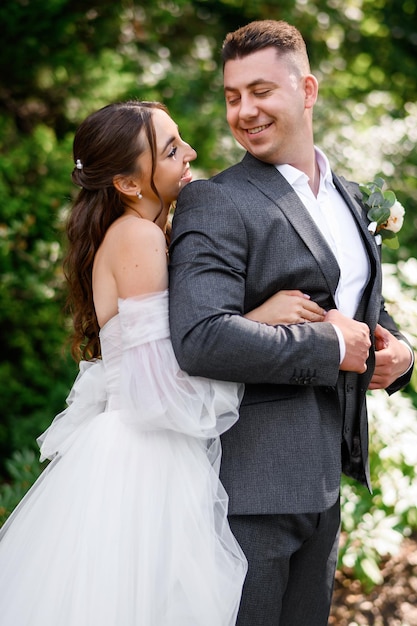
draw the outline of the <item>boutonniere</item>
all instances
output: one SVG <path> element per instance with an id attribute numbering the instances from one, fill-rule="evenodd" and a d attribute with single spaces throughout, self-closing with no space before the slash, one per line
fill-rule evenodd
<path id="1" fill-rule="evenodd" d="M 397 200 L 394 192 L 390 190 L 382 191 L 385 183 L 384 179 L 377 177 L 373 182 L 358 185 L 363 196 L 363 202 L 368 209 L 367 216 L 370 221 L 368 229 L 375 237 L 376 242 L 379 246 L 383 241 L 389 247 L 396 250 L 399 246 L 397 234 L 403 225 L 405 210 L 401 203 Z"/>

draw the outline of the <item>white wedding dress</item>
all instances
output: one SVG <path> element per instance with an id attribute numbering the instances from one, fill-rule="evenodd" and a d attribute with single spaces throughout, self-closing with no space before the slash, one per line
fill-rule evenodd
<path id="1" fill-rule="evenodd" d="M 237 420 L 242 386 L 189 376 L 180 370 L 169 339 L 167 291 L 119 301 L 119 313 L 101 329 L 102 360 L 83 362 L 68 400 L 68 408 L 58 416 L 40 439 L 42 457 L 53 459 L 0 531 L 0 626 L 234 626 L 247 564 L 227 522 L 227 496 L 219 481 L 220 445 L 219 436 Z"/>

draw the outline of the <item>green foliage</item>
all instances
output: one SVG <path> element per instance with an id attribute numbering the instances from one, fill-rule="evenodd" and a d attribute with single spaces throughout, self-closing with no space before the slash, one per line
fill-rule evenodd
<path id="1" fill-rule="evenodd" d="M 373 493 L 351 480 L 344 478 L 342 486 L 342 539 L 339 557 L 340 563 L 353 570 L 355 578 L 359 579 L 368 591 L 375 585 L 384 582 L 379 565 L 383 557 L 397 553 L 404 536 L 408 536 L 417 529 L 417 456 L 417 413 L 409 399 L 404 395 L 391 400 L 381 392 L 373 392 L 368 399 L 370 410 L 370 459 Z"/>
<path id="2" fill-rule="evenodd" d="M 39 476 L 43 468 L 40 463 L 34 452 L 30 450 L 23 450 L 14 453 L 12 458 L 5 463 L 11 479 L 11 483 L 0 484 L 0 527 L 5 521 L 26 493 L 28 489 Z"/>
<path id="3" fill-rule="evenodd" d="M 382 582 L 382 575 L 379 566 L 383 557 L 397 553 L 403 538 L 417 529 L 417 414 L 415 398 L 417 387 L 417 373 L 415 369 L 412 381 L 406 390 L 389 396 L 382 390 L 368 393 L 371 480 L 373 489 L 373 494 L 356 482 L 344 477 L 342 485 L 342 538 L 339 558 L 340 564 L 352 570 L 354 577 L 361 581 L 367 590 Z M 417 346 L 417 259 L 411 258 L 404 262 L 400 262 L 396 265 L 384 264 L 384 282 L 386 286 L 386 306 L 398 322 L 413 346 Z"/>
<path id="4" fill-rule="evenodd" d="M 66 167 L 64 154 L 60 153 L 54 133 L 43 125 L 36 126 L 31 135 L 17 134 L 11 120 L 2 119 L 5 142 L 0 163 L 0 191 L 4 204 L 1 208 L 0 223 L 0 314 L 1 318 L 0 337 L 2 352 L 0 367 L 1 424 L 0 433 L 0 458 L 4 459 L 12 450 L 24 445 L 33 445 L 34 438 L 42 431 L 53 415 L 61 409 L 66 391 L 73 377 L 74 367 L 62 356 L 64 321 L 63 310 L 64 297 L 61 265 L 62 259 L 60 239 L 60 213 L 68 200 L 68 187 L 62 182 Z M 38 181 L 42 181 L 41 190 L 37 189 Z M 5 469 L 0 466 L 0 474 Z"/>

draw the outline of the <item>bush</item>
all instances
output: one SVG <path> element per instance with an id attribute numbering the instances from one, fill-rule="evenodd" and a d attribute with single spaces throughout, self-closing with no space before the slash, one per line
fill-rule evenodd
<path id="1" fill-rule="evenodd" d="M 15 452 L 12 458 L 6 462 L 6 466 L 11 478 L 11 482 L 0 485 L 0 526 L 4 523 L 12 511 L 17 505 L 31 486 L 42 472 L 43 467 L 39 461 L 39 456 L 35 454 L 32 450 L 23 450 L 19 452 Z"/>

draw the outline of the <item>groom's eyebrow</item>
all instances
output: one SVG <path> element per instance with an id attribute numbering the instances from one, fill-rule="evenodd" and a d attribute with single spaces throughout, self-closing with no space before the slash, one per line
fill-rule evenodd
<path id="1" fill-rule="evenodd" d="M 252 81 L 247 85 L 245 85 L 245 88 L 251 89 L 260 85 L 270 84 L 272 85 L 276 84 L 275 81 L 268 79 L 260 77 L 261 78 L 257 78 Z M 239 91 L 239 88 L 237 87 L 225 85 L 224 87 L 224 91 L 237 92 Z"/>

